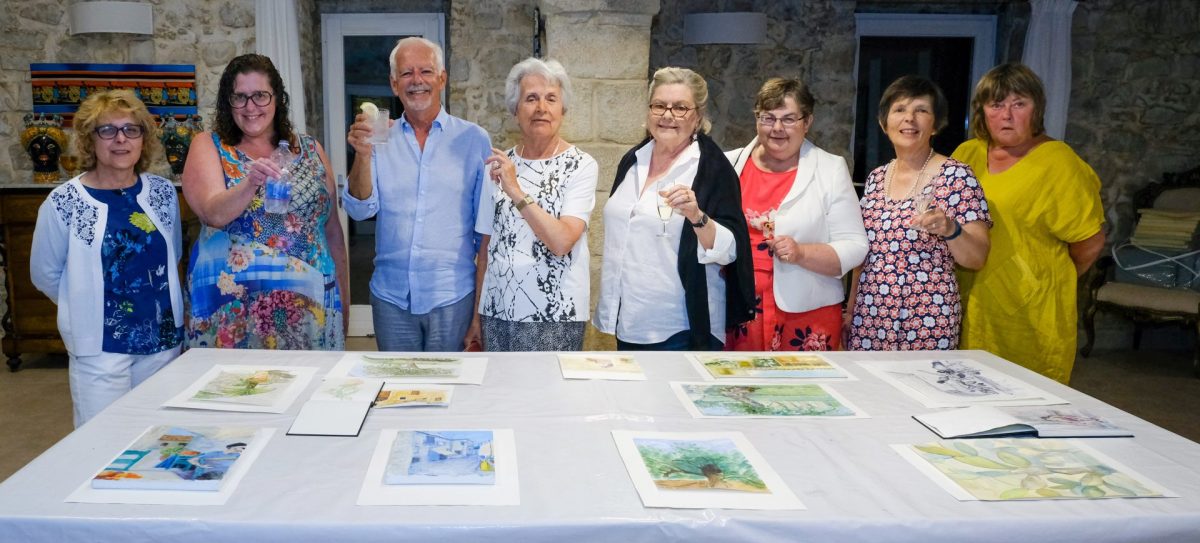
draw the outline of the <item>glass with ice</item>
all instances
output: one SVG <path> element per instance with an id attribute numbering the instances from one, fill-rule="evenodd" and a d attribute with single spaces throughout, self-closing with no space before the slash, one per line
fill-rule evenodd
<path id="1" fill-rule="evenodd" d="M 388 143 L 389 129 L 389 123 L 390 111 L 387 109 L 378 108 L 374 103 L 366 102 L 360 106 L 361 111 L 367 115 L 372 131 L 369 142 L 374 145 L 381 145 Z"/>

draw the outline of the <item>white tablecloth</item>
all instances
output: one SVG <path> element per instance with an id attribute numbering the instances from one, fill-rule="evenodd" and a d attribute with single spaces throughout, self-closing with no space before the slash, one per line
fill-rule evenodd
<path id="1" fill-rule="evenodd" d="M 984 352 L 963 352 L 1136 432 L 1136 439 L 1089 439 L 1089 445 L 1183 496 L 1178 498 L 1005 502 L 958 502 L 891 450 L 888 444 L 925 442 L 937 438 L 910 416 L 930 411 L 864 370 L 856 360 L 912 358 L 923 355 L 891 353 L 836 353 L 829 355 L 860 379 L 831 385 L 872 418 L 851 420 L 691 419 L 666 382 L 700 380 L 682 353 L 636 353 L 649 378 L 645 381 L 563 381 L 554 353 L 487 353 L 489 366 L 483 386 L 458 386 L 449 409 L 381 409 L 370 412 L 359 438 L 305 437 L 283 435 L 316 381 L 286 413 L 279 415 L 167 409 L 158 407 L 217 363 L 304 365 L 330 369 L 342 353 L 192 350 L 0 484 L 0 542 L 85 541 L 255 542 L 515 540 L 526 541 L 823 541 L 1170 542 L 1200 542 L 1200 445 Z M 279 429 L 226 505 L 196 507 L 65 503 L 63 499 L 151 424 L 208 425 L 255 425 Z M 742 431 L 809 509 L 802 511 L 681 510 L 643 508 L 609 434 L 612 429 L 667 431 Z M 447 506 L 358 506 L 354 504 L 381 430 L 393 428 L 511 428 L 515 430 L 522 505 L 513 507 Z"/>

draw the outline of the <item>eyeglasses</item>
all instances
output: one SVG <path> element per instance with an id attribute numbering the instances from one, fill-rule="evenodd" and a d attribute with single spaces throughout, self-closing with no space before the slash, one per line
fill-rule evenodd
<path id="1" fill-rule="evenodd" d="M 652 114 L 656 116 L 664 116 L 667 111 L 670 111 L 673 117 L 678 118 L 686 117 L 689 113 L 697 108 L 680 105 L 669 106 L 661 103 L 654 103 L 649 105 L 649 109 Z"/>
<path id="2" fill-rule="evenodd" d="M 142 125 L 134 124 L 126 124 L 118 127 L 110 124 L 105 124 L 95 128 L 94 133 L 103 140 L 111 140 L 115 138 L 118 132 L 123 133 L 127 139 L 138 139 L 143 136 L 145 129 Z"/>
<path id="3" fill-rule="evenodd" d="M 767 114 L 761 114 L 757 116 L 759 124 L 765 127 L 773 127 L 778 120 L 786 128 L 792 128 L 805 119 L 807 116 L 796 117 L 792 116 L 781 117 L 777 117 Z"/>
<path id="4" fill-rule="evenodd" d="M 239 109 L 245 107 L 249 101 L 260 107 L 264 107 L 270 104 L 273 99 L 273 93 L 266 91 L 257 91 L 250 94 L 234 93 L 230 95 L 228 100 L 231 106 Z"/>

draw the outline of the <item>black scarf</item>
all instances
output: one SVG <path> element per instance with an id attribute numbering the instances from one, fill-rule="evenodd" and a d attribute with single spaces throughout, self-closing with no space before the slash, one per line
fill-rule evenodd
<path id="1" fill-rule="evenodd" d="M 736 247 L 736 260 L 721 269 L 726 285 L 726 327 L 732 327 L 753 319 L 755 303 L 752 260 L 747 224 L 741 206 L 739 177 L 718 146 L 707 135 L 698 134 L 700 156 L 697 173 L 692 186 L 700 210 L 732 233 Z M 712 334 L 708 310 L 707 280 L 704 265 L 699 263 L 697 257 L 698 238 L 693 228 L 685 219 L 678 249 L 677 269 L 685 292 L 685 305 L 692 333 L 691 346 L 693 350 L 708 349 L 708 336 Z M 624 155 L 620 161 L 610 195 L 616 191 L 637 159 L 635 153 L 649 142 L 648 138 Z"/>

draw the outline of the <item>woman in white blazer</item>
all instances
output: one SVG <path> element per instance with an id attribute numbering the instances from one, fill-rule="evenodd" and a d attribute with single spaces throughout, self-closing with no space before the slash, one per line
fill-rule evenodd
<path id="1" fill-rule="evenodd" d="M 814 98 L 804 83 L 795 79 L 774 78 L 766 82 L 758 93 L 754 107 L 758 135 L 746 147 L 726 153 L 740 177 L 743 209 L 749 226 L 754 267 L 757 306 L 754 320 L 730 329 L 726 345 L 728 350 L 768 351 L 783 350 L 801 351 L 832 350 L 841 344 L 842 303 L 845 294 L 841 277 L 863 261 L 868 245 L 858 203 L 844 158 L 823 151 L 805 138 L 813 120 Z"/>
<path id="2" fill-rule="evenodd" d="M 144 172 L 159 147 L 156 125 L 143 103 L 129 90 L 117 90 L 90 95 L 75 115 L 76 145 L 85 172 L 53 190 L 40 208 L 32 243 L 30 270 L 33 284 L 58 305 L 57 324 L 69 355 L 69 379 L 76 428 L 178 356 L 182 339 L 183 309 L 178 270 L 182 228 L 175 188 L 167 179 Z"/>

